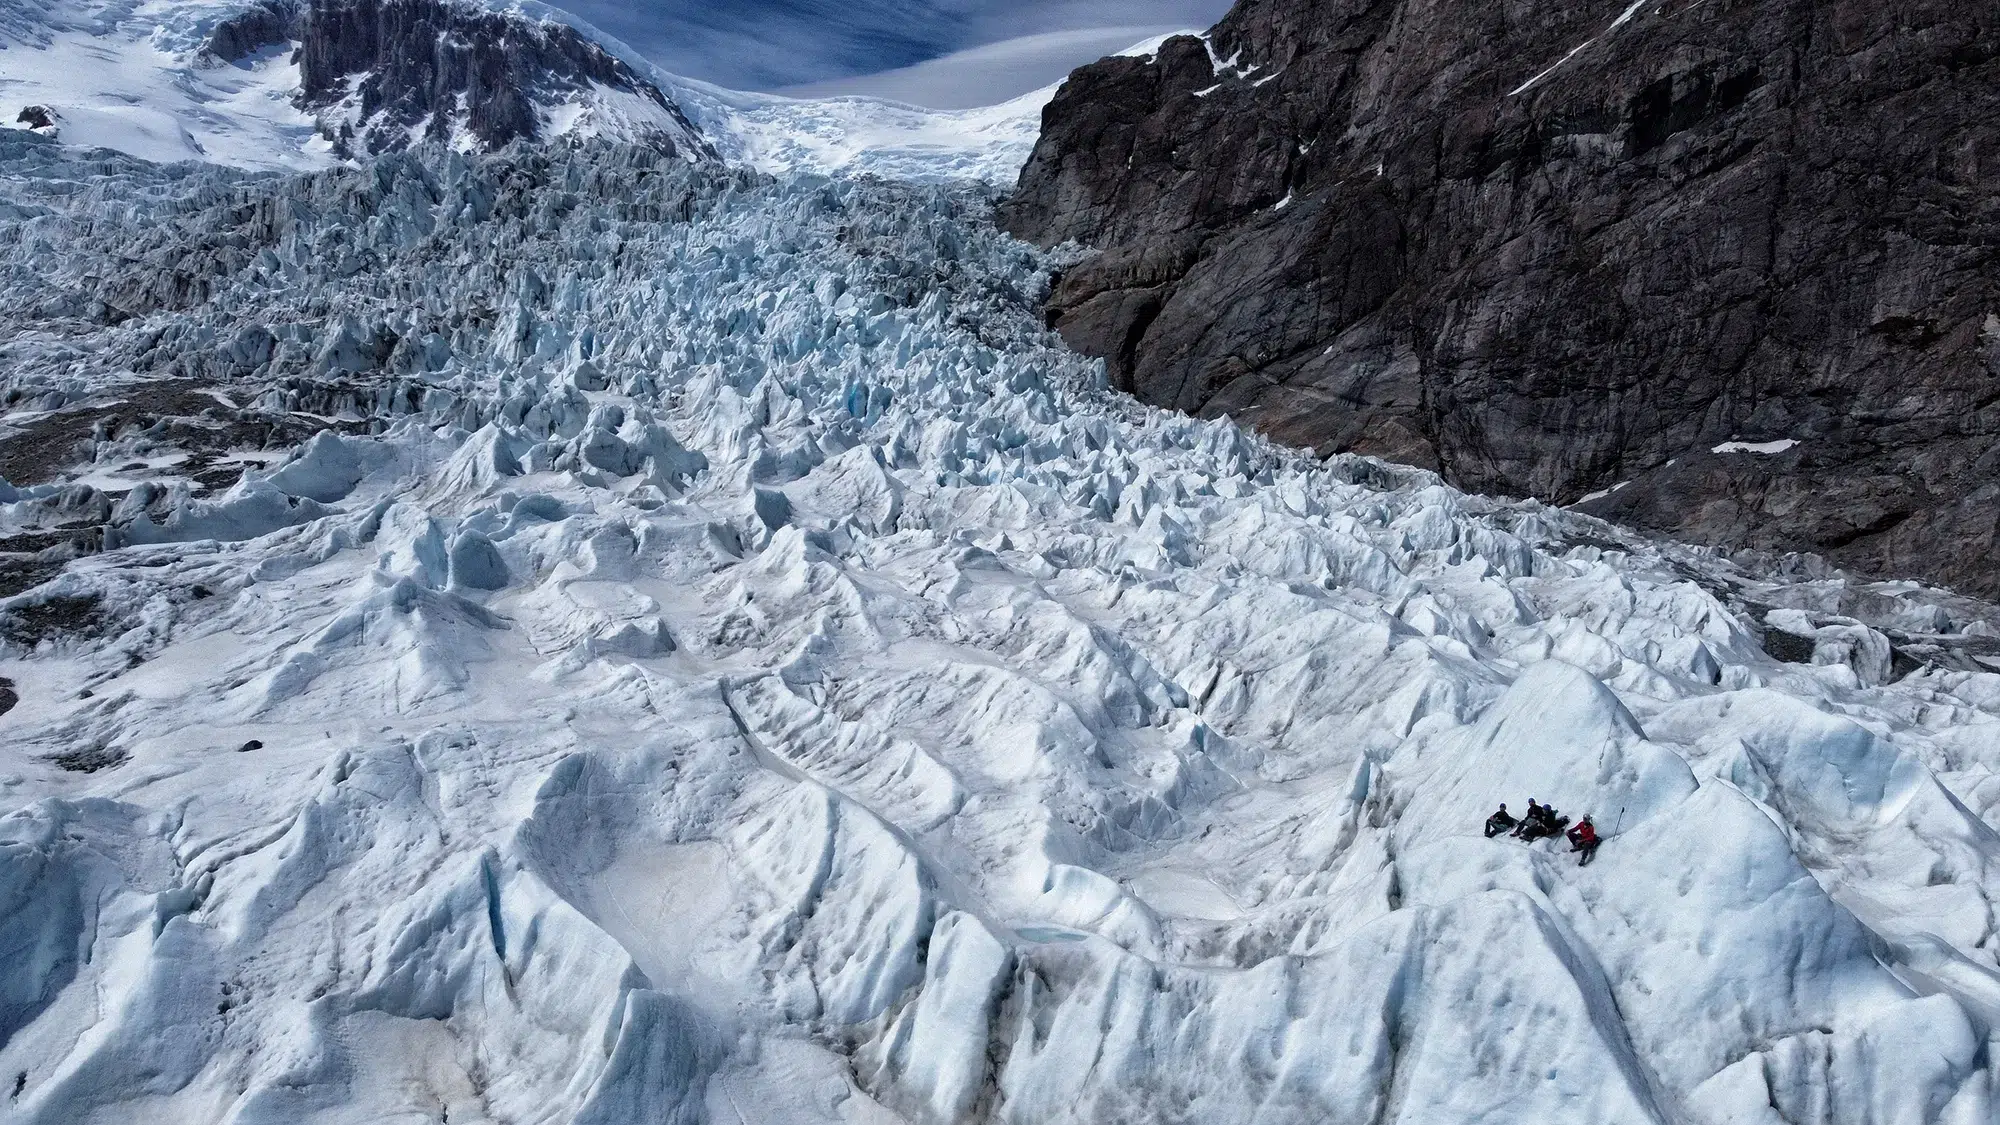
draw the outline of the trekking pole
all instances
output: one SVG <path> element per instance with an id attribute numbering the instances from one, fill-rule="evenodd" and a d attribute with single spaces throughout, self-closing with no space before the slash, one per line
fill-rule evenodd
<path id="1" fill-rule="evenodd" d="M 1613 837 L 1617 835 L 1619 827 L 1622 826 L 1622 817 L 1625 807 L 1621 806 L 1618 813 L 1614 827 Z"/>

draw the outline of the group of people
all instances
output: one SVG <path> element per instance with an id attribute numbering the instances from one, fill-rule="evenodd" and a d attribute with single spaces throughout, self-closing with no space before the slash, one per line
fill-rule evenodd
<path id="1" fill-rule="evenodd" d="M 1569 817 L 1561 816 L 1553 806 L 1540 804 L 1531 796 L 1526 814 L 1518 819 L 1509 813 L 1505 803 L 1486 821 L 1485 836 L 1490 838 L 1504 831 L 1527 842 L 1562 834 L 1572 843 L 1572 853 L 1580 853 L 1579 866 L 1591 863 L 1600 841 L 1590 816 L 1585 814 L 1575 826 L 1565 832 L 1562 827 L 1569 822 Z"/>

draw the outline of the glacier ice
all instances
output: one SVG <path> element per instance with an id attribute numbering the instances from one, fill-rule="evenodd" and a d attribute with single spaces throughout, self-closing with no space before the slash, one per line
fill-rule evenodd
<path id="1" fill-rule="evenodd" d="M 20 697 L 0 723 L 0 1076 L 8 1121 L 1402 1121 L 1986 1123 L 1995 1119 L 2000 674 L 1939 664 L 1889 676 L 1853 608 L 1979 635 L 1992 617 L 1935 590 L 1747 569 L 1553 508 L 1460 495 L 1419 470 L 1282 449 L 1234 426 L 1141 408 L 1043 330 L 1035 310 L 1056 260 L 994 232 L 981 188 L 752 175 L 603 146 L 479 157 L 427 149 L 300 177 L 154 165 L 0 135 L 1 537 L 25 576 L 0 602 L 0 671 Z M 1478 830 L 1494 803 L 1533 797 L 1595 817 L 1608 838 L 1595 864 Z M 1807 634 L 1799 660 L 1773 659 L 1756 605 Z"/>

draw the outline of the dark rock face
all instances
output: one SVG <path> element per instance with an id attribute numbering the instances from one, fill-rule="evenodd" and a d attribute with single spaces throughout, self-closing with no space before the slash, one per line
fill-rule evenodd
<path id="1" fill-rule="evenodd" d="M 297 37 L 302 10 L 286 0 L 262 0 L 262 2 L 219 22 L 209 35 L 202 52 L 205 62 L 216 64 L 236 61 L 265 48 L 287 44 Z"/>
<path id="2" fill-rule="evenodd" d="M 635 96 L 657 108 L 662 124 L 625 138 L 696 158 L 714 158 L 714 151 L 672 101 L 621 61 L 570 27 L 443 0 L 318 0 L 296 7 L 269 0 L 223 23 L 211 34 L 206 54 L 226 62 L 275 43 L 297 40 L 302 82 L 297 104 L 320 115 L 320 129 L 342 156 L 400 151 L 418 140 L 447 141 L 461 129 L 490 151 L 518 139 L 542 139 L 542 109 L 595 86 Z"/>
<path id="3" fill-rule="evenodd" d="M 1146 400 L 1204 414 L 1230 413 L 1288 441 L 1436 466 L 1463 487 L 1567 502 L 1630 481 L 1586 510 L 1651 529 L 1733 547 L 1815 551 L 1863 572 L 1908 574 L 2000 594 L 2000 108 L 2000 7 L 1947 0 L 1661 0 L 1480 4 L 1461 0 L 1242 0 L 1208 38 L 1170 40 L 1153 60 L 1112 58 L 1077 71 L 1045 111 L 1043 134 L 1001 222 L 1043 245 L 1074 239 L 1104 251 L 1068 273 L 1051 300 L 1050 320 L 1076 348 L 1106 357 L 1114 378 Z M 1718 443 L 1791 438 L 1800 444 L 1780 454 L 1708 452 Z"/>
<path id="4" fill-rule="evenodd" d="M 50 108 L 40 105 L 30 105 L 22 108 L 18 114 L 15 123 L 33 131 L 52 136 L 56 134 L 59 127 L 57 114 Z"/>

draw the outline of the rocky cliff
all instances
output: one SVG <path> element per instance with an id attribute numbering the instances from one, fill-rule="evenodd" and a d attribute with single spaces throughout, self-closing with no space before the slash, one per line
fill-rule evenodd
<path id="1" fill-rule="evenodd" d="M 570 26 L 450 0 L 317 0 L 304 4 L 267 0 L 217 25 L 203 54 L 217 62 L 229 62 L 278 44 L 296 41 L 300 86 L 295 103 L 316 115 L 320 131 L 340 156 L 392 152 L 424 140 L 496 150 L 517 139 L 540 140 L 559 134 L 609 136 L 699 158 L 714 158 L 713 149 L 675 103 L 621 60 Z"/>
<path id="2" fill-rule="evenodd" d="M 1115 379 L 1147 400 L 1205 414 L 1231 413 L 1287 440 L 1435 466 L 1464 487 L 1576 503 L 1597 514 L 1723 546 L 1817 552 L 1862 572 L 1911 574 L 2000 593 L 1993 550 L 2000 481 L 2000 8 L 1951 0 L 1516 0 L 1243 0 L 1207 37 L 1170 40 L 1153 59 L 1112 58 L 1076 72 L 1045 112 L 1043 134 L 1001 221 L 1044 245 L 1074 239 L 1103 250 L 1064 276 L 1047 315 L 1076 348 L 1106 357 Z"/>

